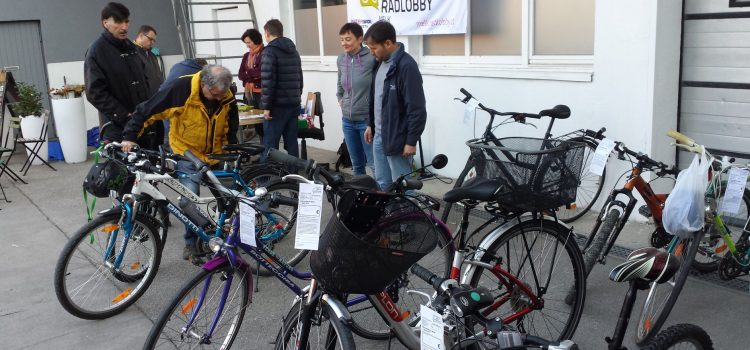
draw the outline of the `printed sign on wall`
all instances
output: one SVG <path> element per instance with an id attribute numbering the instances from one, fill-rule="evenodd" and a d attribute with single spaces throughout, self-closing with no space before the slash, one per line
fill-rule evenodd
<path id="1" fill-rule="evenodd" d="M 442 34 L 453 34 L 466 33 L 467 24 L 468 4 L 466 0 L 351 0 L 347 2 L 348 21 L 359 23 L 366 32 L 370 25 L 380 20 L 389 21 L 396 29 L 398 35 L 419 35 Z"/>

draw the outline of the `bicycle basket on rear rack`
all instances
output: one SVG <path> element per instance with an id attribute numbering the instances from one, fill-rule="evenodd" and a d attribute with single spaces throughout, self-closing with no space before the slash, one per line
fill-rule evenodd
<path id="1" fill-rule="evenodd" d="M 318 280 L 326 291 L 334 293 L 375 294 L 381 291 L 412 265 L 434 249 L 437 243 L 437 235 L 434 224 L 427 215 L 414 203 L 404 196 L 359 189 L 350 189 L 341 194 L 338 204 L 339 213 L 332 216 L 321 237 L 318 250 L 311 253 L 310 264 L 314 277 Z"/>
<path id="2" fill-rule="evenodd" d="M 581 175 L 585 144 L 578 142 L 560 140 L 517 137 L 499 138 L 498 145 L 482 139 L 469 140 L 466 144 L 470 147 L 478 178 L 500 179 L 505 185 L 494 199 L 498 204 L 514 211 L 540 211 L 555 208 L 575 202 L 577 189 Z"/>

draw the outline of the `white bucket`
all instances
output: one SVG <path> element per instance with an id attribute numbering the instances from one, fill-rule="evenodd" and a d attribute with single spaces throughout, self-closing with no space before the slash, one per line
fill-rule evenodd
<path id="1" fill-rule="evenodd" d="M 60 99 L 51 100 L 53 109 L 57 134 L 66 163 L 78 163 L 86 161 L 87 157 L 87 144 L 86 123 L 83 99 L 79 97 L 80 98 Z"/>

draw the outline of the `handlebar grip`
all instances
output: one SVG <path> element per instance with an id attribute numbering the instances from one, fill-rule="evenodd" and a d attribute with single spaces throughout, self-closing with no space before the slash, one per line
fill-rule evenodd
<path id="1" fill-rule="evenodd" d="M 422 181 L 415 179 L 405 179 L 404 182 L 404 186 L 405 190 L 420 190 L 423 186 L 423 185 Z"/>
<path id="2" fill-rule="evenodd" d="M 271 199 L 272 207 L 276 207 L 280 205 L 289 206 L 294 206 L 298 205 L 298 199 L 290 197 L 285 196 L 277 192 L 275 192 L 271 194 Z"/>
<path id="3" fill-rule="evenodd" d="M 473 97 L 468 91 L 463 88 L 460 88 L 460 92 L 466 96 L 467 98 L 471 98 Z"/>
<path id="4" fill-rule="evenodd" d="M 674 139 L 678 142 L 688 146 L 692 146 L 696 143 L 691 139 L 685 135 L 679 132 L 670 129 L 667 133 L 667 137 L 668 136 Z"/>
<path id="5" fill-rule="evenodd" d="M 429 284 L 431 284 L 436 291 L 439 291 L 443 280 L 433 273 L 420 265 L 415 263 L 411 268 L 411 272 L 418 277 Z"/>
<path id="6" fill-rule="evenodd" d="M 273 161 L 287 165 L 292 167 L 296 167 L 302 169 L 306 171 L 311 168 L 312 160 L 304 160 L 290 155 L 284 152 L 271 148 L 268 151 L 268 158 Z"/>
<path id="7" fill-rule="evenodd" d="M 197 170 L 201 170 L 202 168 L 206 166 L 206 164 L 202 161 L 189 150 L 186 150 L 184 154 L 184 155 L 186 159 L 194 164 Z"/>

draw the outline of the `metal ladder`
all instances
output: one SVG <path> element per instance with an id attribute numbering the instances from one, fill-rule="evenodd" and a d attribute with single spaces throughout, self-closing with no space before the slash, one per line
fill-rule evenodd
<path id="1" fill-rule="evenodd" d="M 254 6 L 252 0 L 242 1 L 207 2 L 184 0 L 172 0 L 172 4 L 178 33 L 183 56 L 187 58 L 193 58 L 201 54 L 196 51 L 196 43 L 201 42 L 209 42 L 232 41 L 238 40 L 238 37 L 228 37 L 196 38 L 195 28 L 195 24 L 210 23 L 215 23 L 215 28 L 224 23 L 248 23 L 254 28 L 258 28 L 257 23 Z M 229 6 L 223 9 L 232 9 L 247 5 L 249 8 L 251 18 L 247 19 L 227 19 L 223 20 L 219 19 L 209 20 L 194 20 L 194 10 L 206 6 L 215 6 L 218 5 L 224 5 Z M 219 63 L 224 59 L 231 59 L 242 58 L 242 56 L 228 56 L 212 55 L 205 58 L 213 63 Z"/>

